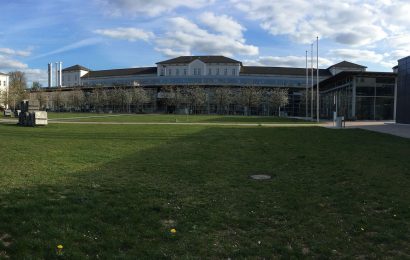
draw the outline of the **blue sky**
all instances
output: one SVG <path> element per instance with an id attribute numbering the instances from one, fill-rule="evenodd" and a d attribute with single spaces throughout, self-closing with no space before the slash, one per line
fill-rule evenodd
<path id="1" fill-rule="evenodd" d="M 143 66 L 152 66 L 159 61 L 181 55 L 225 55 L 243 61 L 245 65 L 287 66 L 305 67 L 305 52 L 316 37 L 320 36 L 320 67 L 325 68 L 339 61 L 347 60 L 367 66 L 370 71 L 390 71 L 399 58 L 410 55 L 410 19 L 406 18 L 410 10 L 410 2 L 403 0 L 356 0 L 332 1 L 318 0 L 314 1 L 296 0 L 197 0 L 193 1 L 181 0 L 56 0 L 52 1 L 38 0 L 0 0 L 0 71 L 5 72 L 19 70 L 26 72 L 30 82 L 36 80 L 45 84 L 47 63 L 51 62 L 62 61 L 64 67 L 79 64 L 94 70 Z"/>

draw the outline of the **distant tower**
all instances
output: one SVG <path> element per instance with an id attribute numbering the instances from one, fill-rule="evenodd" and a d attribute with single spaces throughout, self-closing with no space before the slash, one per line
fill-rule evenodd
<path id="1" fill-rule="evenodd" d="M 52 87 L 53 81 L 53 70 L 52 65 L 54 64 L 50 63 L 48 65 L 48 87 Z"/>
<path id="2" fill-rule="evenodd" d="M 58 87 L 59 83 L 59 71 L 58 73 L 59 63 L 57 62 L 55 62 L 56 67 L 55 70 L 55 75 L 56 73 L 55 77 L 56 78 L 55 80 L 55 84 L 56 82 L 55 86 Z"/>
<path id="3" fill-rule="evenodd" d="M 62 87 L 62 62 L 59 62 L 59 79 L 58 86 L 61 87 Z"/>

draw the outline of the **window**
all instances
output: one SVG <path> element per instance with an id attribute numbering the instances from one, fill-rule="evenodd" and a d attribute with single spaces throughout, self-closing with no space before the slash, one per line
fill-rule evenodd
<path id="1" fill-rule="evenodd" d="M 226 67 L 224 70 L 224 75 L 227 75 L 228 73 L 228 69 Z"/>
<path id="2" fill-rule="evenodd" d="M 168 75 L 171 76 L 172 74 L 172 69 L 168 69 Z"/>
<path id="3" fill-rule="evenodd" d="M 197 70 L 197 75 L 201 75 L 201 69 L 199 67 Z"/>
<path id="4" fill-rule="evenodd" d="M 197 71 L 196 72 L 196 68 L 194 68 L 193 74 L 196 75 Z"/>
<path id="5" fill-rule="evenodd" d="M 219 68 L 217 68 L 216 71 L 216 75 L 219 75 Z"/>
<path id="6" fill-rule="evenodd" d="M 236 70 L 234 69 L 232 69 L 232 75 L 236 75 Z"/>
<path id="7" fill-rule="evenodd" d="M 165 69 L 163 68 L 161 68 L 161 72 L 160 76 L 164 76 L 165 72 Z"/>
<path id="8" fill-rule="evenodd" d="M 179 75 L 179 69 L 177 67 L 176 71 L 176 75 Z"/>
<path id="9" fill-rule="evenodd" d="M 184 75 L 187 75 L 187 69 L 184 69 Z"/>
<path id="10" fill-rule="evenodd" d="M 213 69 L 209 68 L 208 73 L 208 75 L 212 75 L 212 70 Z"/>

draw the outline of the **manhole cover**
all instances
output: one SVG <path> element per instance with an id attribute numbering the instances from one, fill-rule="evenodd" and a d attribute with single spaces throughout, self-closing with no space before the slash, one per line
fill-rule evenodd
<path id="1" fill-rule="evenodd" d="M 271 179 L 271 176 L 269 175 L 262 174 L 258 174 L 256 175 L 251 175 L 250 178 L 256 180 L 266 180 Z"/>

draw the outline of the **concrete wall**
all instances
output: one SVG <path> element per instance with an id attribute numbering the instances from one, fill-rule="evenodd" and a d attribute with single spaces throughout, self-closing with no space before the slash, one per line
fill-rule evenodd
<path id="1" fill-rule="evenodd" d="M 410 124 L 410 56 L 399 60 L 397 90 L 396 121 L 397 123 Z"/>

